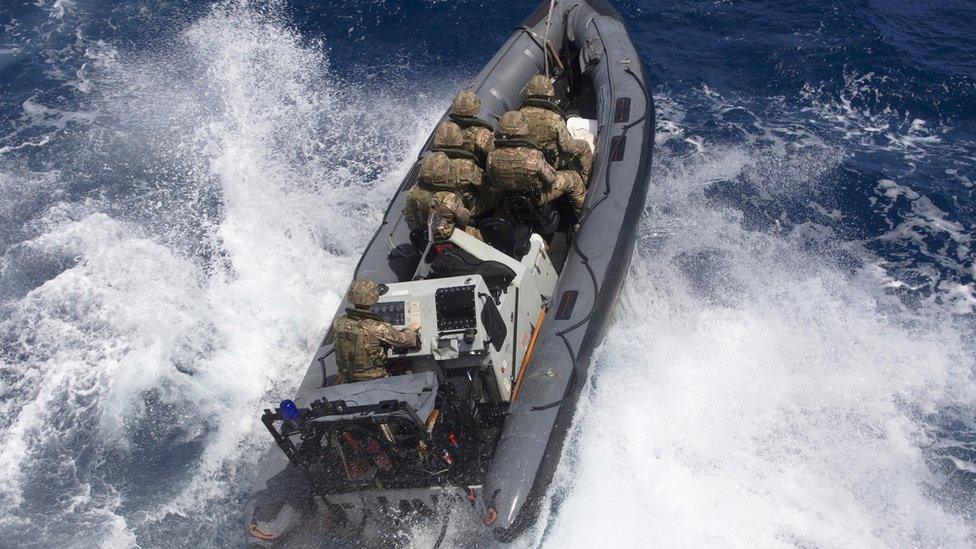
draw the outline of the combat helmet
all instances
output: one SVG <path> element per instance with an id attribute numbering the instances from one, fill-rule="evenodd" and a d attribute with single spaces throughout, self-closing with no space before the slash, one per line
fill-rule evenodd
<path id="1" fill-rule="evenodd" d="M 371 280 L 365 279 L 358 279 L 353 282 L 347 294 L 347 298 L 349 302 L 358 308 L 367 308 L 377 303 L 379 296 L 379 291 L 376 283 Z"/>
<path id="2" fill-rule="evenodd" d="M 481 106 L 481 102 L 477 95 L 469 90 L 464 90 L 456 95 L 452 103 L 451 109 L 451 113 L 461 116 L 476 116 L 480 112 Z"/>
<path id="3" fill-rule="evenodd" d="M 528 97 L 551 98 L 555 97 L 555 91 L 552 82 L 545 76 L 541 74 L 537 74 L 531 78 L 526 88 L 526 94 Z"/>
<path id="4" fill-rule="evenodd" d="M 528 136 L 528 125 L 523 114 L 518 111 L 507 111 L 501 118 L 498 123 L 497 130 L 497 134 L 511 138 Z"/>
<path id="5" fill-rule="evenodd" d="M 470 211 L 465 207 L 463 198 L 458 192 L 439 192 L 434 194 L 429 203 L 431 213 L 437 213 L 445 219 L 449 219 L 454 221 L 463 227 L 470 221 Z"/>
<path id="6" fill-rule="evenodd" d="M 450 159 L 442 152 L 434 152 L 426 157 L 422 162 L 418 176 L 419 181 L 426 183 L 442 183 L 450 180 Z"/>
<path id="7" fill-rule="evenodd" d="M 460 127 L 453 122 L 445 122 L 437 127 L 434 138 L 434 146 L 440 148 L 460 148 L 463 144 L 463 138 Z"/>
<path id="8" fill-rule="evenodd" d="M 432 235 L 435 241 L 444 241 L 450 239 L 456 226 L 455 218 L 451 215 L 444 215 L 440 210 L 432 210 L 429 219 L 429 225 L 432 230 Z"/>

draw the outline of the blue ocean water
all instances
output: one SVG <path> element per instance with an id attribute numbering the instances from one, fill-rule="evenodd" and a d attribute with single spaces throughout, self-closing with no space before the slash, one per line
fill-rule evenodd
<path id="1" fill-rule="evenodd" d="M 974 229 L 976 211 L 976 7 L 965 1 L 678 2 L 616 2 L 650 69 L 659 118 L 653 179 L 621 308 L 597 362 L 540 524 L 519 545 L 802 546 L 976 545 L 976 378 Z M 390 193 L 456 90 L 477 72 L 536 3 L 499 1 L 187 1 L 25 0 L 0 6 L 0 498 L 0 538 L 5 546 L 240 546 L 241 506 L 268 438 L 257 419 L 260 409 L 295 387 Z"/>

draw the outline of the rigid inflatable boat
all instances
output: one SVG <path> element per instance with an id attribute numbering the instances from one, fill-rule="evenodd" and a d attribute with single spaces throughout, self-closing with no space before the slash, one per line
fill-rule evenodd
<path id="1" fill-rule="evenodd" d="M 465 261 L 444 264 L 432 258 L 431 246 L 409 230 L 401 215 L 408 190 L 415 184 L 419 162 L 406 174 L 354 274 L 378 282 L 382 293 L 372 311 L 398 328 L 418 320 L 421 325 L 419 347 L 390 353 L 390 377 L 341 384 L 335 361 L 332 330 L 325 336 L 296 394 L 261 416 L 274 441 L 263 460 L 245 512 L 247 542 L 253 546 L 315 546 L 342 539 L 361 544 L 390 542 L 384 535 L 416 520 L 447 521 L 464 513 L 477 528 L 471 539 L 512 540 L 534 522 L 555 471 L 594 352 L 605 334 L 630 260 L 649 182 L 655 122 L 647 71 L 618 12 L 604 0 L 570 1 L 544 2 L 511 36 L 470 85 L 482 102 L 481 118 L 493 126 L 504 112 L 522 106 L 525 85 L 533 75 L 547 71 L 554 77 L 559 104 L 575 129 L 593 138 L 595 158 L 583 214 L 578 218 L 558 203 L 544 214 L 561 216 L 545 235 L 538 232 L 540 211 L 529 204 L 517 219 L 487 218 L 476 221 L 486 236 L 483 242 L 458 229 L 438 249 L 454 249 Z M 420 157 L 429 153 L 431 138 Z"/>

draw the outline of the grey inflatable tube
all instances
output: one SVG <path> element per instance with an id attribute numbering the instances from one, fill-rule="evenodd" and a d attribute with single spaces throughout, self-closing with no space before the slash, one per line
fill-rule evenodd
<path id="1" fill-rule="evenodd" d="M 590 181 L 585 214 L 564 267 L 518 398 L 511 406 L 509 417 L 482 490 L 485 509 L 493 509 L 497 517 L 492 529 L 501 540 L 511 540 L 534 521 L 557 466 L 594 350 L 603 338 L 630 261 L 649 182 L 655 125 L 654 110 L 647 72 L 617 12 L 605 2 L 563 3 L 567 11 L 553 18 L 553 29 L 567 29 L 561 39 L 571 40 L 581 52 L 582 63 L 601 57 L 586 73 L 592 78 L 597 98 L 597 117 L 600 129 L 596 164 Z M 495 107 L 501 110 L 519 104 L 521 87 L 538 69 L 542 57 L 526 62 L 527 51 L 535 51 L 524 34 L 513 36 L 479 78 L 478 96 L 497 100 Z M 534 24 L 539 35 L 544 31 L 547 2 L 527 23 L 542 15 Z"/>

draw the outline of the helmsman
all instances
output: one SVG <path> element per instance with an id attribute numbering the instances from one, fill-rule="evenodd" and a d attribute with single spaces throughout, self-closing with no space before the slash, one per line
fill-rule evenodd
<path id="1" fill-rule="evenodd" d="M 345 383 L 385 377 L 389 375 L 386 368 L 388 348 L 410 348 L 418 346 L 420 322 L 413 322 L 403 330 L 398 330 L 371 312 L 371 308 L 379 299 L 378 286 L 371 280 L 361 279 L 353 282 L 347 294 L 347 300 L 354 306 L 334 322 L 335 350 L 336 362 L 342 379 Z"/>

